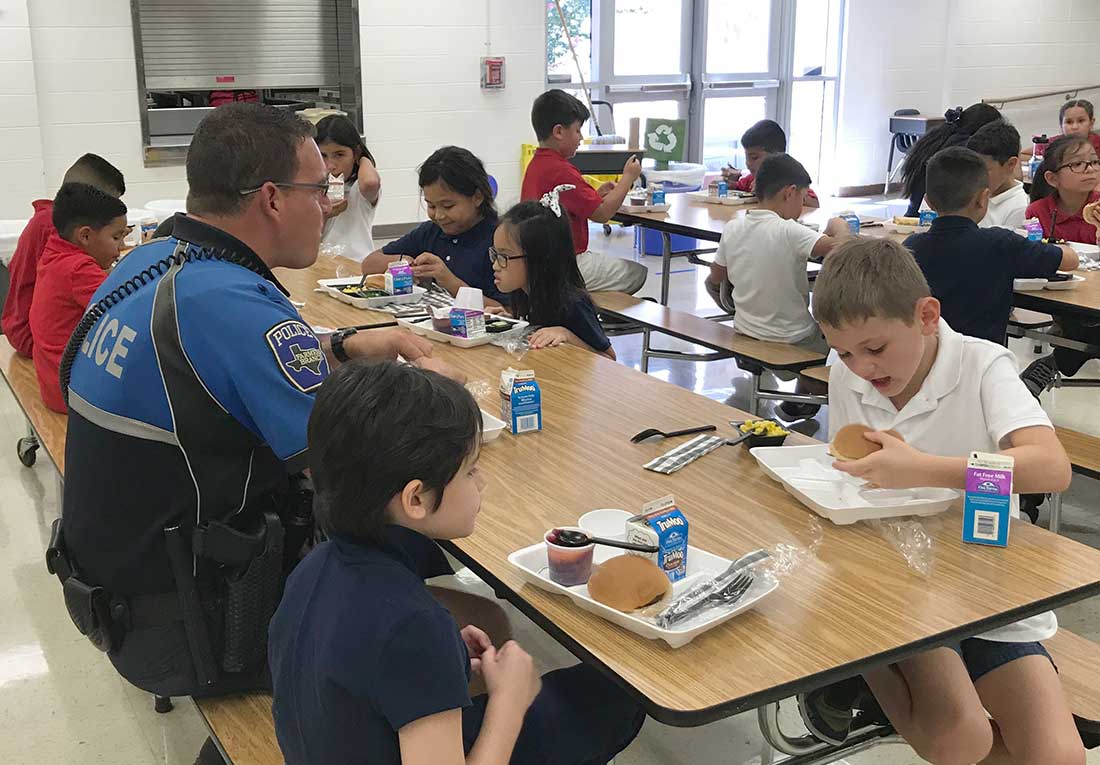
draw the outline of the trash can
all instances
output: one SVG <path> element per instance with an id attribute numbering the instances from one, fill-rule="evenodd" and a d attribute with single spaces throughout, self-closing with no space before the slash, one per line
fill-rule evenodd
<path id="1" fill-rule="evenodd" d="M 706 175 L 706 167 L 701 164 L 670 161 L 668 170 L 655 170 L 653 161 L 647 159 L 643 164 L 643 173 L 649 183 L 662 183 L 666 194 L 681 193 L 700 190 Z M 638 227 L 635 233 L 635 249 L 644 255 L 662 255 L 662 233 L 651 229 Z M 673 253 L 699 249 L 698 239 L 674 234 L 670 239 Z"/>

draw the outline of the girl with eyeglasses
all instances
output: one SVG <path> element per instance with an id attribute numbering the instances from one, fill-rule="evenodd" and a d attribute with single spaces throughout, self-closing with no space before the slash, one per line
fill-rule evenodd
<path id="1" fill-rule="evenodd" d="M 464 286 L 481 289 L 488 307 L 505 304 L 506 298 L 496 287 L 487 253 L 493 241 L 493 233 L 497 225 L 497 215 L 492 187 L 482 161 L 467 149 L 447 145 L 435 151 L 420 167 L 418 180 L 429 220 L 422 223 L 409 233 L 377 250 L 362 262 L 362 273 L 367 274 L 383 273 L 391 262 L 406 260 L 412 265 L 414 277 L 421 284 L 433 281 L 453 296 Z"/>
<path id="2" fill-rule="evenodd" d="M 1095 204 L 1100 198 L 1097 187 L 1100 182 L 1100 160 L 1090 141 L 1079 135 L 1067 135 L 1058 138 L 1047 147 L 1031 190 L 1032 203 L 1026 209 L 1026 217 L 1040 220 L 1046 237 L 1089 244 L 1100 244 L 1097 225 L 1100 221 Z M 1093 354 L 1068 348 L 1055 346 L 1051 355 L 1037 359 L 1026 368 L 1021 376 L 1035 395 L 1053 387 L 1059 375 L 1070 377 L 1076 375 Z M 1071 316 L 1062 316 L 1057 322 L 1060 336 L 1090 344 L 1100 344 L 1100 322 Z"/>
<path id="3" fill-rule="evenodd" d="M 510 314 L 539 327 L 527 339 L 532 350 L 571 344 L 615 359 L 615 352 L 601 325 L 577 265 L 570 225 L 559 200 L 559 194 L 574 187 L 566 185 L 557 187 L 538 201 L 521 202 L 513 207 L 502 217 L 494 235 L 490 256 L 498 288 L 509 295 Z"/>
<path id="4" fill-rule="evenodd" d="M 1083 208 L 1100 197 L 1096 190 L 1100 180 L 1100 160 L 1088 139 L 1080 136 L 1062 136 L 1051 143 L 1044 153 L 1042 162 L 1033 181 L 1030 196 L 1032 202 L 1025 211 L 1025 218 L 1037 218 L 1043 226 L 1044 235 L 1049 238 L 1093 244 L 1097 242 L 1097 229 L 1082 216 Z"/>
<path id="5" fill-rule="evenodd" d="M 315 140 L 324 160 L 330 176 L 343 177 L 345 185 L 344 199 L 332 205 L 326 217 L 322 239 L 323 244 L 344 245 L 347 249 L 346 256 L 360 262 L 374 250 L 372 228 L 381 188 L 381 180 L 375 166 L 375 161 L 354 123 L 343 115 L 329 115 L 316 124 Z"/>

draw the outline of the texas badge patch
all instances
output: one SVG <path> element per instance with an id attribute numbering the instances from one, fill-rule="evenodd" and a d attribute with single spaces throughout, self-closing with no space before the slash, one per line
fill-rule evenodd
<path id="1" fill-rule="evenodd" d="M 303 392 L 311 392 L 317 388 L 329 374 L 329 366 L 319 340 L 305 323 L 295 320 L 288 320 L 279 323 L 269 329 L 265 336 L 267 342 L 273 353 L 280 368 L 290 383 Z"/>

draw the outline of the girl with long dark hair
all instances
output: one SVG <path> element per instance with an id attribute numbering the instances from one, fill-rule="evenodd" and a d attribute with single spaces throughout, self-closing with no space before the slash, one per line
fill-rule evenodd
<path id="1" fill-rule="evenodd" d="M 343 201 L 334 204 L 325 222 L 322 243 L 343 245 L 347 248 L 346 255 L 354 260 L 361 261 L 374 250 L 372 227 L 381 187 L 381 179 L 376 169 L 374 159 L 354 123 L 345 115 L 329 115 L 316 124 L 315 140 L 323 156 L 329 176 L 343 177 L 345 186 Z"/>

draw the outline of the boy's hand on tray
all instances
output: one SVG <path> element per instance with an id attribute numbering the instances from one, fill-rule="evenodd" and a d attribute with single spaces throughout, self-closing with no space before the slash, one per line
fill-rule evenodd
<path id="1" fill-rule="evenodd" d="M 528 339 L 528 344 L 531 349 L 539 349 L 559 346 L 571 342 L 573 337 L 573 333 L 563 327 L 544 327 L 535 331 Z"/>
<path id="2" fill-rule="evenodd" d="M 499 650 L 491 647 L 481 654 L 481 672 L 491 701 L 494 696 L 504 696 L 507 701 L 525 710 L 533 702 L 541 689 L 541 679 L 536 670 L 532 658 L 515 641 L 508 641 Z"/>
<path id="3" fill-rule="evenodd" d="M 461 636 L 467 648 L 470 658 L 472 672 L 480 672 L 481 666 L 481 657 L 485 651 L 493 648 L 492 643 L 488 635 L 481 629 L 473 625 L 468 625 L 460 631 Z"/>
<path id="4" fill-rule="evenodd" d="M 882 449 L 858 460 L 837 460 L 832 464 L 835 469 L 866 481 L 869 488 L 902 489 L 928 486 L 928 472 L 925 466 L 926 455 L 900 439 L 881 431 L 867 432 L 864 437 L 870 441 L 881 445 Z"/>

